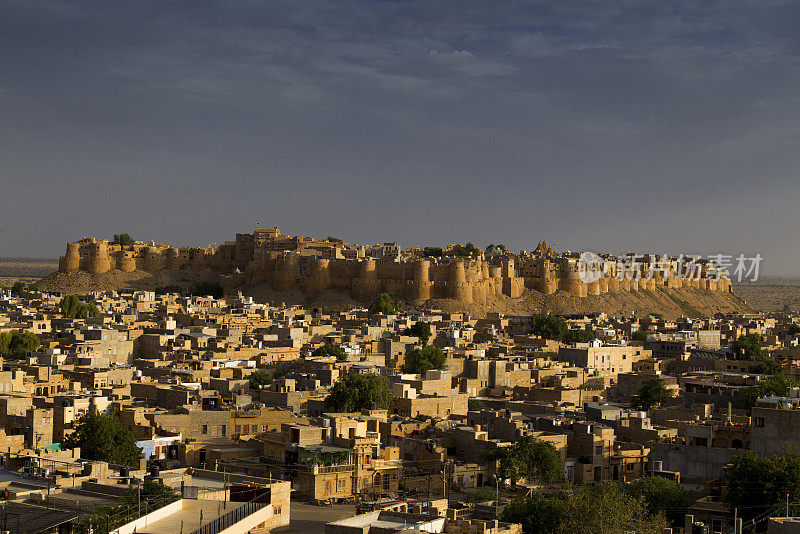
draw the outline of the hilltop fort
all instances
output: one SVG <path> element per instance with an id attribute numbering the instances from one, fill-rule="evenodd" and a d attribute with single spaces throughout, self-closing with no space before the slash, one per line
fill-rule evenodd
<path id="1" fill-rule="evenodd" d="M 434 299 L 452 299 L 461 303 L 483 303 L 495 296 L 520 297 L 528 288 L 547 296 L 561 290 L 575 298 L 609 293 L 689 287 L 716 292 L 731 292 L 730 280 L 716 273 L 710 261 L 699 259 L 691 276 L 682 276 L 680 258 L 645 254 L 618 258 L 611 255 L 596 256 L 604 263 L 587 278 L 581 254 L 574 252 L 556 252 L 543 241 L 531 252 L 509 253 L 496 249 L 465 254 L 452 244 L 433 257 L 425 255 L 428 249 L 410 248 L 403 250 L 395 243 L 367 246 L 350 244 L 334 239 L 320 240 L 309 237 L 284 235 L 276 228 L 257 228 L 251 233 L 237 234 L 234 241 L 207 247 L 179 247 L 138 242 L 127 245 L 112 244 L 105 240 L 88 237 L 68 244 L 59 262 L 59 272 L 69 274 L 82 272 L 98 275 L 116 270 L 126 273 L 141 271 L 154 273 L 195 271 L 217 277 L 227 290 L 266 284 L 278 292 L 298 288 L 310 298 L 332 290 L 349 293 L 356 301 L 369 301 L 382 292 L 402 296 L 413 303 Z M 621 266 L 637 257 L 637 270 L 621 271 Z"/>

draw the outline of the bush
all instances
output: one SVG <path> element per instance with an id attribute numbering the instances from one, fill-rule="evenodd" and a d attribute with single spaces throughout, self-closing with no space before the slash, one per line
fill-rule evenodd
<path id="1" fill-rule="evenodd" d="M 443 254 L 443 249 L 440 247 L 432 247 L 428 246 L 423 249 L 423 255 L 426 257 L 441 257 Z"/>

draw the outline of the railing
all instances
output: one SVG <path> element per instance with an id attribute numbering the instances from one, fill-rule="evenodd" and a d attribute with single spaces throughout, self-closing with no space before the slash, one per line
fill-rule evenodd
<path id="1" fill-rule="evenodd" d="M 204 525 L 192 532 L 192 534 L 217 534 L 267 506 L 267 503 L 252 502 L 248 502 Z"/>

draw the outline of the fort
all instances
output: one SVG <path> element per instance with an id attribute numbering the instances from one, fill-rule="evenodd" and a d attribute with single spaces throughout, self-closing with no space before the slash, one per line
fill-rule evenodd
<path id="1" fill-rule="evenodd" d="M 624 291 L 654 290 L 660 288 L 696 287 L 704 290 L 730 292 L 731 284 L 727 276 L 718 274 L 709 260 L 698 260 L 690 277 L 682 273 L 681 258 L 644 254 L 620 258 L 610 255 L 594 256 L 601 261 L 587 263 L 580 252 L 557 253 L 543 241 L 530 253 L 480 252 L 469 257 L 459 257 L 448 253 L 450 246 L 441 257 L 426 257 L 422 249 L 407 249 L 401 252 L 396 244 L 356 246 L 335 240 L 318 240 L 308 237 L 283 235 L 277 228 L 256 228 L 252 234 L 237 234 L 235 241 L 204 247 L 179 247 L 138 242 L 128 245 L 120 245 L 89 237 L 67 244 L 65 255 L 59 259 L 59 272 L 101 274 L 117 269 L 124 272 L 145 271 L 208 271 L 217 274 L 226 290 L 268 282 L 275 291 L 300 287 L 305 295 L 316 296 L 330 290 L 349 292 L 355 300 L 369 301 L 382 292 L 400 295 L 411 301 L 423 301 L 433 298 L 448 298 L 464 303 L 483 303 L 492 295 L 520 296 L 528 288 L 547 295 L 560 291 L 579 297 Z M 637 269 L 625 269 L 626 262 L 637 265 Z"/>

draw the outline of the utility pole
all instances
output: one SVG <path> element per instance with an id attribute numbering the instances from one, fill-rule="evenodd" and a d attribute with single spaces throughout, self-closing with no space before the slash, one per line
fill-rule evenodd
<path id="1" fill-rule="evenodd" d="M 738 509 L 736 506 L 734 509 L 734 517 L 733 534 L 738 534 Z"/>
<path id="2" fill-rule="evenodd" d="M 788 517 L 789 517 L 789 493 L 787 490 L 786 497 L 786 501 L 785 516 Z"/>
<path id="3" fill-rule="evenodd" d="M 495 509 L 495 515 L 498 520 L 499 518 L 499 476 L 495 473 L 496 488 Z"/>

